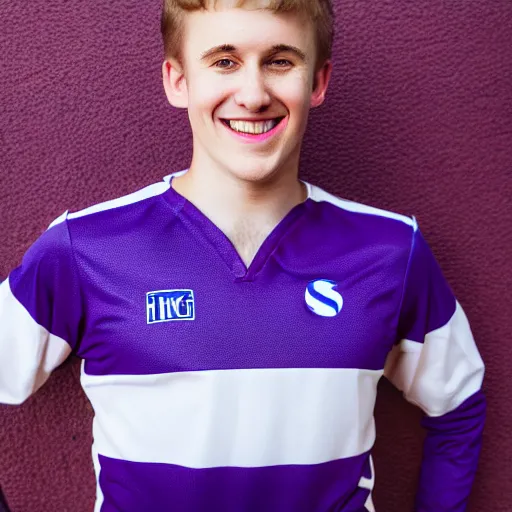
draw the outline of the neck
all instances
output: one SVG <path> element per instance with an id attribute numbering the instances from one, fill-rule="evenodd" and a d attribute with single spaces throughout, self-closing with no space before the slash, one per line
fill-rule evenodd
<path id="1" fill-rule="evenodd" d="M 307 195 L 306 186 L 298 180 L 297 173 L 281 174 L 276 178 L 260 182 L 237 179 L 225 172 L 215 172 L 210 168 L 200 168 L 192 166 L 184 175 L 173 179 L 172 185 L 174 189 L 192 203 L 220 229 L 231 241 L 247 267 L 253 259 L 264 240 L 293 207 L 306 200 Z"/>
<path id="2" fill-rule="evenodd" d="M 307 194 L 305 185 L 298 180 L 298 170 L 294 172 L 282 173 L 267 180 L 261 181 L 255 181 L 241 180 L 225 172 L 216 172 L 210 168 L 206 169 L 192 166 L 183 176 L 173 178 L 173 188 L 191 202 L 223 229 L 230 219 L 234 224 L 238 220 L 250 218 L 256 221 L 260 219 L 265 223 L 277 223 L 292 208 L 306 199 Z"/>

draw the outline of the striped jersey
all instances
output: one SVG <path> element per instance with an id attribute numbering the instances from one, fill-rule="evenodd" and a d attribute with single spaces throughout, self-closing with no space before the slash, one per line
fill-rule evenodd
<path id="1" fill-rule="evenodd" d="M 81 384 L 94 409 L 92 452 L 97 481 L 96 512 L 336 512 L 375 512 L 372 496 L 375 478 L 371 452 L 375 439 L 374 409 L 378 380 L 384 375 L 402 390 L 406 398 L 423 409 L 427 437 L 417 502 L 417 512 L 463 511 L 473 481 L 486 405 L 481 390 L 484 368 L 465 315 L 446 282 L 414 219 L 337 198 L 308 183 L 308 199 L 292 209 L 268 236 L 247 269 L 228 238 L 200 210 L 173 189 L 171 176 L 136 193 L 57 218 L 27 252 L 21 263 L 0 286 L 0 403 L 17 404 L 29 397 L 72 352 L 82 359 Z"/>

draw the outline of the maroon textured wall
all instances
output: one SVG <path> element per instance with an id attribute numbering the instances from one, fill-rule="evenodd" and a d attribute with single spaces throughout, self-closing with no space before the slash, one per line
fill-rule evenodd
<path id="1" fill-rule="evenodd" d="M 507 402 L 512 393 L 510 337 L 510 301 L 512 238 L 512 43 L 512 2 L 508 0 L 336 0 L 337 22 L 333 81 L 327 103 L 312 115 L 302 166 L 304 177 L 339 195 L 399 212 L 415 214 L 471 322 L 487 367 L 486 387 L 489 409 L 484 448 L 470 511 L 511 512 L 512 488 L 510 477 L 512 412 Z M 159 1 L 138 1 L 68 0 L 18 2 L 0 1 L 0 45 L 2 52 L 0 77 L 0 278 L 5 276 L 47 224 L 66 209 L 76 209 L 120 195 L 160 179 L 166 173 L 188 166 L 190 151 L 190 134 L 185 113 L 167 107 L 160 83 Z M 91 414 L 78 382 L 78 366 L 75 360 L 58 369 L 45 387 L 20 408 L 0 407 L 0 482 L 14 512 L 89 512 L 94 499 L 94 482 L 90 460 Z M 420 413 L 401 399 L 399 393 L 383 381 L 377 407 L 376 504 L 379 512 L 411 512 L 421 449 Z"/>

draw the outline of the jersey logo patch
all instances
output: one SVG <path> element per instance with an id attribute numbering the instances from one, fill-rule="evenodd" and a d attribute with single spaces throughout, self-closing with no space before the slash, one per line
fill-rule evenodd
<path id="1" fill-rule="evenodd" d="M 178 289 L 176 290 L 165 290 L 148 292 L 146 295 L 147 324 L 172 321 L 187 320 L 195 320 L 195 310 L 194 295 L 192 290 L 184 289 Z"/>
<path id="2" fill-rule="evenodd" d="M 327 317 L 333 317 L 339 314 L 343 305 L 343 299 L 341 295 L 333 289 L 337 286 L 337 283 L 333 281 L 325 279 L 318 279 L 308 283 L 305 293 L 305 299 L 307 307 L 314 313 L 320 316 Z"/>

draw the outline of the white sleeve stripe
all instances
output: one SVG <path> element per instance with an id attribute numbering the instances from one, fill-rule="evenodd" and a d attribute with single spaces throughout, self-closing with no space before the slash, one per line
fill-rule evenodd
<path id="1" fill-rule="evenodd" d="M 49 229 L 65 221 L 67 217 L 68 213 L 68 211 L 67 209 L 64 213 L 57 218 L 49 225 L 47 229 Z"/>
<path id="2" fill-rule="evenodd" d="M 417 353 L 422 351 L 424 342 L 419 342 L 411 340 L 406 339 L 402 339 L 398 345 L 400 352 L 408 352 Z"/>
<path id="3" fill-rule="evenodd" d="M 133 193 L 114 199 L 97 204 L 76 212 L 71 213 L 67 210 L 52 222 L 48 227 L 49 229 L 63 222 L 67 219 L 78 218 L 92 214 L 136 203 L 161 194 L 169 189 L 171 178 L 177 176 L 184 174 L 186 169 L 164 177 L 162 182 L 155 183 Z"/>
<path id="4" fill-rule="evenodd" d="M 440 416 L 453 410 L 481 388 L 484 372 L 484 365 L 473 338 L 466 316 L 458 302 L 455 313 L 446 325 L 427 334 L 423 344 L 405 339 L 392 350 L 386 363 L 385 375 L 395 386 L 403 391 L 406 398 L 420 407 L 430 416 Z"/>
<path id="5" fill-rule="evenodd" d="M 163 178 L 164 181 L 169 184 L 172 178 L 181 176 L 187 172 L 188 170 L 189 169 L 185 169 L 168 175 Z"/>
<path id="6" fill-rule="evenodd" d="M 310 198 L 317 202 L 328 202 L 342 209 L 353 212 L 358 213 L 380 216 L 400 221 L 410 226 L 415 230 L 417 230 L 417 223 L 415 219 L 407 216 L 384 210 L 344 199 L 339 198 L 329 193 L 318 187 L 307 184 Z"/>
<path id="7" fill-rule="evenodd" d="M 169 189 L 169 183 L 163 181 L 148 186 L 131 194 L 95 205 L 92 206 L 80 211 L 68 214 L 68 218 L 71 219 L 78 218 L 104 211 L 117 208 L 142 201 L 149 198 L 154 197 L 163 193 Z"/>
<path id="8" fill-rule="evenodd" d="M 50 333 L 43 327 L 35 322 L 29 313 L 13 294 L 10 288 L 9 280 L 5 280 L 0 286 L 0 403 L 13 404 L 20 404 L 45 383 L 51 372 L 65 360 L 71 352 L 71 347 L 61 338 Z"/>
<path id="9" fill-rule="evenodd" d="M 450 331 L 453 327 L 453 323 L 457 312 L 457 308 L 461 306 L 456 302 L 456 309 L 453 314 L 451 318 L 442 326 L 433 330 L 426 334 L 423 342 L 416 341 L 407 339 L 402 339 L 398 345 L 401 352 L 420 352 L 422 349 L 425 341 L 432 338 L 437 337 L 445 337 L 445 338 L 450 336 Z"/>

